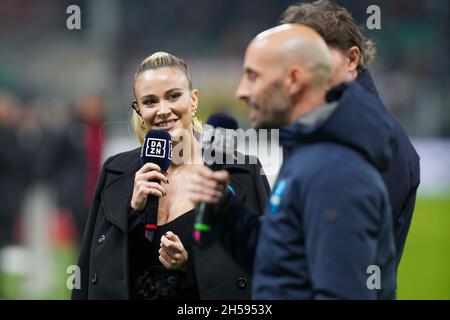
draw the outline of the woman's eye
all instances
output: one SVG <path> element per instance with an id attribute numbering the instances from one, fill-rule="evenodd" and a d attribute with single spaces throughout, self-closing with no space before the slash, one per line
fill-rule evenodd
<path id="1" fill-rule="evenodd" d="M 169 98 L 170 100 L 174 100 L 181 96 L 181 94 L 179 93 L 174 93 L 170 95 Z"/>
<path id="2" fill-rule="evenodd" d="M 148 99 L 150 100 L 144 100 L 143 103 L 145 105 L 153 105 L 157 103 L 157 101 L 152 99 Z"/>

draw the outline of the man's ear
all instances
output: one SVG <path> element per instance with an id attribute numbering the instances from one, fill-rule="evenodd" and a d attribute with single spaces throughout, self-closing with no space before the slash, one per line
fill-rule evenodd
<path id="1" fill-rule="evenodd" d="M 285 80 L 285 87 L 289 96 L 294 96 L 299 94 L 303 88 L 304 87 L 305 79 L 305 72 L 299 66 L 295 65 L 288 69 L 287 74 Z"/>
<path id="2" fill-rule="evenodd" d="M 348 68 L 349 72 L 354 73 L 352 72 L 357 72 L 357 70 L 360 58 L 361 58 L 361 54 L 360 50 L 357 46 L 353 46 L 347 51 L 346 56 L 348 60 Z"/>

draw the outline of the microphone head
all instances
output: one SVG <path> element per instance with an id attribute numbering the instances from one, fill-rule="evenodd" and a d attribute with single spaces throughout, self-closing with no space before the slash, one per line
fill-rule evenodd
<path id="1" fill-rule="evenodd" d="M 235 130 L 238 129 L 238 123 L 233 117 L 223 113 L 215 113 L 209 117 L 204 127 L 204 130 L 202 136 L 202 140 L 203 157 L 206 164 L 209 165 L 216 163 L 223 164 L 227 155 L 234 155 L 237 143 L 236 142 Z"/>
<path id="2" fill-rule="evenodd" d="M 210 125 L 215 128 L 219 128 L 230 129 L 234 130 L 238 129 L 238 124 L 236 120 L 236 119 L 231 116 L 224 113 L 216 113 L 211 115 L 208 119 L 206 123 Z"/>
<path id="3" fill-rule="evenodd" d="M 142 165 L 149 162 L 157 164 L 161 169 L 161 170 L 166 172 L 170 165 L 172 158 L 172 143 L 170 134 L 168 132 L 160 130 L 149 130 L 146 135 L 144 139 L 141 151 L 141 161 Z"/>

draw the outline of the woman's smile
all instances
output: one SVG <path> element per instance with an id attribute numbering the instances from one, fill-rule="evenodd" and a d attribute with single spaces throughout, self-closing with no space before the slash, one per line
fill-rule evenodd
<path id="1" fill-rule="evenodd" d="M 154 125 L 160 130 L 168 130 L 172 129 L 175 124 L 178 120 L 179 119 L 173 119 L 169 120 L 166 120 L 158 122 Z"/>

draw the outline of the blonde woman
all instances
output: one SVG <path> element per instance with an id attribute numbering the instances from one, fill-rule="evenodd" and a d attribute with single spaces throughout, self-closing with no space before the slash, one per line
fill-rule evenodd
<path id="1" fill-rule="evenodd" d="M 134 92 L 136 100 L 133 104 L 131 121 L 140 144 L 148 130 L 164 130 L 170 132 L 175 149 L 182 150 L 182 161 L 173 161 L 166 173 L 162 172 L 157 165 L 149 163 L 141 167 L 140 160 L 140 148 L 116 155 L 108 159 L 104 164 L 90 212 L 78 261 L 81 273 L 81 288 L 72 291 L 72 299 L 250 299 L 251 277 L 238 267 L 214 240 L 205 250 L 195 247 L 192 243 L 193 226 L 195 214 L 195 205 L 187 196 L 187 181 L 192 178 L 195 166 L 204 163 L 194 132 L 202 130 L 195 116 L 198 107 L 199 93 L 197 89 L 193 89 L 190 73 L 184 61 L 168 53 L 158 52 L 148 57 L 140 65 L 134 78 Z M 230 188 L 244 201 L 257 212 L 261 212 L 267 201 L 269 187 L 265 176 L 261 175 L 261 167 L 258 161 L 256 165 L 223 165 L 230 172 Z M 148 242 L 143 235 L 142 213 L 149 195 L 159 197 L 157 220 L 158 227 L 153 242 Z M 160 180 L 159 184 L 151 181 Z"/>

